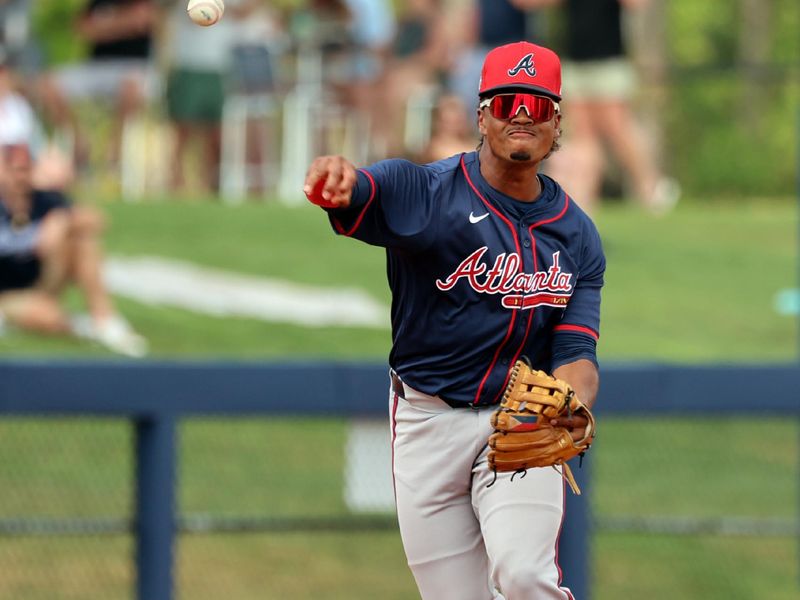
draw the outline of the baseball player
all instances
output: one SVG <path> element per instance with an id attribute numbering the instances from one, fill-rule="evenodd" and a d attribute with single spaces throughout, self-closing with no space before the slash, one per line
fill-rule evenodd
<path id="1" fill-rule="evenodd" d="M 477 150 L 422 166 L 393 158 L 359 170 L 340 156 L 319 157 L 311 163 L 303 189 L 311 201 L 324 207 L 336 233 L 386 248 L 388 281 L 393 295 L 391 312 L 393 344 L 390 355 L 390 414 L 394 482 L 399 525 L 408 562 L 423 600 L 536 600 L 574 598 L 562 584 L 557 545 L 564 512 L 565 483 L 555 468 L 532 468 L 519 477 L 511 473 L 493 474 L 487 467 L 487 438 L 493 430 L 489 421 L 509 378 L 509 367 L 525 355 L 534 366 L 570 383 L 585 405 L 592 407 L 599 385 L 596 357 L 600 299 L 605 260 L 597 230 L 589 219 L 555 181 L 538 172 L 541 162 L 556 148 L 560 132 L 561 69 L 558 55 L 546 48 L 521 41 L 490 50 L 483 65 L 477 117 L 481 140 Z M 553 419 L 579 440 L 587 426 L 586 419 L 575 416 Z"/>

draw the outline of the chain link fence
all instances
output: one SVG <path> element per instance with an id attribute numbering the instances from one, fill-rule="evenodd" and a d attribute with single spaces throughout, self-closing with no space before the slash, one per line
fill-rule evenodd
<path id="1" fill-rule="evenodd" d="M 416 598 L 417 594 L 405 563 L 391 505 L 387 424 L 382 421 L 354 421 L 332 418 L 315 419 L 216 418 L 183 420 L 180 426 L 178 479 L 179 529 L 176 546 L 176 599 L 376 598 Z M 594 516 L 592 595 L 597 599 L 634 597 L 703 599 L 794 598 L 798 586 L 797 523 L 800 428 L 796 420 L 629 418 L 610 416 L 602 419 L 601 436 L 592 452 L 593 480 L 589 497 Z M 114 419 L 23 419 L 0 421 L 0 598 L 18 600 L 105 599 L 132 598 L 134 577 L 132 525 L 133 447 L 131 428 L 126 421 Z"/>

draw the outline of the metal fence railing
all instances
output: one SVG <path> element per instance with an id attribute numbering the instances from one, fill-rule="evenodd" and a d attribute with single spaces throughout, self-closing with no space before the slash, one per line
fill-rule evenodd
<path id="1" fill-rule="evenodd" d="M 16 462 L 0 460 L 0 477 L 34 486 L 36 498 L 50 495 L 58 499 L 58 510 L 41 507 L 24 498 L 17 501 L 6 489 L 0 502 L 0 548 L 11 539 L 88 534 L 112 537 L 117 553 L 131 546 L 135 558 L 130 573 L 121 575 L 118 584 L 135 586 L 138 600 L 167 600 L 174 597 L 176 535 L 212 532 L 384 529 L 396 527 L 391 512 L 353 513 L 339 493 L 324 494 L 336 485 L 326 479 L 346 458 L 336 457 L 317 471 L 299 461 L 290 466 L 298 475 L 295 481 L 277 480 L 264 488 L 279 487 L 317 503 L 314 514 L 299 514 L 292 498 L 280 500 L 265 491 L 250 501 L 237 491 L 231 458 L 224 454 L 250 448 L 243 440 L 272 438 L 271 444 L 284 447 L 297 440 L 297 417 L 304 419 L 304 433 L 319 441 L 319 456 L 329 457 L 326 444 L 338 444 L 347 433 L 347 424 L 332 428 L 329 422 L 385 419 L 387 375 L 384 365 L 329 363 L 254 364 L 9 361 L 0 366 L 0 425 L 29 430 L 60 450 L 49 457 L 52 472 L 39 474 L 41 461 L 27 456 Z M 795 364 L 694 366 L 618 365 L 604 368 L 598 415 L 616 418 L 711 419 L 756 413 L 762 418 L 800 416 L 796 392 L 800 387 L 800 370 Z M 579 498 L 568 495 L 568 517 L 561 541 L 561 561 L 565 568 L 565 580 L 578 598 L 589 599 L 591 527 L 608 531 L 713 532 L 734 535 L 771 534 L 798 535 L 796 519 L 728 518 L 604 514 L 593 520 L 588 508 L 592 493 L 589 469 L 575 470 L 588 494 Z M 58 436 L 59 428 L 68 423 L 101 440 L 80 473 L 70 471 L 69 436 Z M 291 453 L 269 462 L 267 450 L 252 458 L 265 479 L 280 477 L 271 464 L 293 460 Z M 74 487 L 97 486 L 98 503 L 88 506 L 64 487 L 64 480 Z M 220 436 L 218 429 L 235 420 L 236 435 Z M 128 482 L 118 464 L 131 464 L 135 476 Z M 297 382 L 314 372 L 314 386 L 298 387 Z M 68 470 L 54 490 L 53 475 Z M 196 481 L 202 475 L 214 483 L 205 488 Z M 45 429 L 34 426 L 44 418 L 52 425 Z M 233 496 L 238 504 L 219 508 Z M 85 480 L 82 472 L 91 472 L 97 479 Z M 216 498 L 219 489 L 227 490 L 228 497 Z M 758 381 L 758 398 L 753 396 L 754 381 Z M 99 562 L 105 553 L 96 549 Z"/>

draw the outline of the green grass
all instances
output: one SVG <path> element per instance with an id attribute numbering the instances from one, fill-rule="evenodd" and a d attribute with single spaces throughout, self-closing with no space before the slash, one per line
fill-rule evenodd
<path id="1" fill-rule="evenodd" d="M 607 281 L 603 298 L 601 356 L 609 358 L 654 359 L 673 361 L 765 360 L 786 359 L 797 355 L 797 320 L 776 314 L 772 306 L 775 293 L 780 289 L 797 286 L 797 217 L 795 204 L 772 202 L 691 204 L 660 220 L 648 219 L 633 211 L 620 208 L 602 213 L 597 221 L 608 253 Z"/>
<path id="2" fill-rule="evenodd" d="M 800 499 L 798 484 L 800 427 L 796 421 L 732 419 L 723 421 L 691 418 L 662 420 L 606 418 L 602 434 L 590 458 L 595 470 L 591 502 L 596 515 L 793 518 Z M 207 419 L 186 421 L 180 426 L 179 505 L 181 514 L 264 517 L 332 517 L 348 515 L 342 495 L 347 423 L 337 420 Z M 372 600 L 378 588 L 389 598 L 416 598 L 397 531 L 300 531 L 294 532 L 180 535 L 176 550 L 179 598 L 197 600 L 340 598 Z M 594 598 L 601 600 L 647 597 L 654 600 L 754 598 L 789 599 L 797 592 L 796 540 L 791 537 L 755 537 L 689 536 L 600 532 L 593 539 Z M 131 431 L 119 421 L 22 419 L 0 423 L 0 518 L 24 515 L 44 517 L 131 516 Z M 131 581 L 129 538 L 117 535 L 100 537 L 0 537 L 0 596 L 22 600 L 79 598 L 86 600 L 123 599 Z"/>
<path id="3" fill-rule="evenodd" d="M 176 599 L 181 600 L 294 600 L 298 599 L 351 600 L 417 600 L 413 579 L 405 566 L 398 533 L 393 531 L 303 534 L 181 536 L 176 552 Z M 797 597 L 797 572 L 786 566 L 797 562 L 796 541 L 789 538 L 685 538 L 612 534 L 595 536 L 593 600 L 644 598 L 655 600 L 755 600 L 791 600 Z M 133 574 L 128 557 L 132 551 L 130 539 L 117 537 L 94 539 L 13 539 L 16 558 L 5 560 L 0 580 L 0 596 L 16 600 L 120 600 L 132 597 Z M 4 543 L 0 538 L 0 552 L 6 558 Z M 40 577 L 45 568 L 48 576 Z"/>
<path id="4" fill-rule="evenodd" d="M 0 537 L 0 553 L 2 568 L 0 572 L 0 598 L 11 600 L 121 600 L 133 599 L 134 570 L 130 559 L 133 554 L 133 538 L 129 536 L 97 537 Z"/>
<path id="5" fill-rule="evenodd" d="M 600 348 L 602 361 L 657 360 L 675 362 L 787 361 L 797 358 L 797 320 L 776 314 L 771 302 L 778 289 L 796 286 L 796 207 L 791 200 L 765 200 L 746 203 L 686 202 L 674 213 L 657 221 L 620 204 L 607 206 L 597 218 L 609 259 Z M 591 458 L 595 476 L 591 500 L 597 515 L 791 518 L 797 514 L 800 428 L 795 420 L 709 419 L 698 413 L 682 419 L 606 419 Z M 113 221 L 107 248 L 117 255 L 158 255 L 194 261 L 203 265 L 312 284 L 357 286 L 389 304 L 382 250 L 332 235 L 320 211 L 268 203 L 231 208 L 208 202 L 104 204 Z M 336 420 L 191 420 L 180 425 L 179 505 L 182 513 L 289 517 L 346 515 L 342 493 L 346 423 Z M 410 599 L 418 597 L 396 531 L 181 534 L 176 550 L 177 589 L 180 600 L 364 599 Z M 797 597 L 797 542 L 791 537 L 745 537 L 649 535 L 605 532 L 594 536 L 594 600 L 787 599 Z M 116 420 L 14 420 L 0 422 L 0 518 L 24 515 L 46 517 L 131 516 L 133 437 L 128 425 Z M 311 328 L 241 319 L 222 319 L 119 300 L 123 312 L 150 338 L 155 358 L 206 357 L 261 359 L 302 356 L 384 359 L 389 349 L 389 331 L 357 328 Z M 130 597 L 132 539 L 117 535 L 100 537 L 0 537 L 0 598 L 19 600 L 105 600 Z M 11 332 L 0 338 L 0 355 L 19 356 L 108 357 L 103 350 L 72 340 L 47 339 Z M 78 307 L 81 300 L 72 293 L 69 304 Z"/>
<path id="6" fill-rule="evenodd" d="M 652 600 L 705 600 L 709 599 L 730 600 L 790 600 L 798 596 L 796 538 L 729 538 L 709 536 L 686 537 L 609 534 L 597 536 L 594 545 L 594 569 L 596 585 L 592 597 L 596 600 L 610 600 L 646 598 Z"/>
<path id="7" fill-rule="evenodd" d="M 775 313 L 772 304 L 776 291 L 797 285 L 797 208 L 791 199 L 744 202 L 687 202 L 663 219 L 653 219 L 627 206 L 609 205 L 597 218 L 608 256 L 607 282 L 603 298 L 600 355 L 603 360 L 732 361 L 783 361 L 797 356 L 797 320 Z M 160 255 L 253 275 L 284 278 L 303 283 L 361 288 L 388 305 L 390 300 L 386 280 L 383 250 L 333 235 L 322 212 L 310 206 L 288 208 L 272 201 L 233 208 L 210 202 L 152 202 L 136 204 L 112 203 L 102 205 L 113 221 L 107 240 L 108 252 L 121 255 Z M 154 357 L 204 357 L 257 358 L 304 355 L 383 359 L 389 353 L 390 337 L 388 330 L 304 327 L 245 319 L 221 319 L 172 308 L 151 307 L 120 299 L 121 309 L 150 340 Z M 108 356 L 106 352 L 79 342 L 10 333 L 0 338 L 0 355 Z M 72 294 L 70 304 L 80 307 L 80 299 Z"/>

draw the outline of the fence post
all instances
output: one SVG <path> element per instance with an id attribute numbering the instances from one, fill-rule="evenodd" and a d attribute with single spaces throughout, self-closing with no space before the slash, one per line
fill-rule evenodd
<path id="1" fill-rule="evenodd" d="M 800 210 L 800 104 L 798 104 L 796 114 L 795 133 L 796 137 L 795 141 L 796 145 L 796 162 L 795 166 L 797 203 L 798 210 Z M 797 345 L 795 361 L 797 362 L 797 367 L 800 371 L 800 309 L 795 317 L 797 330 L 796 334 L 797 338 Z M 797 276 L 795 293 L 797 297 L 797 303 L 800 304 L 800 269 L 798 269 L 796 275 Z M 797 231 L 797 239 L 795 249 L 796 253 L 799 246 L 800 248 L 800 222 Z M 798 535 L 797 546 L 800 550 L 800 532 Z M 798 507 L 798 518 L 800 521 L 800 504 Z M 800 574 L 800 569 L 797 570 Z M 800 558 L 800 551 L 798 555 Z"/>
<path id="2" fill-rule="evenodd" d="M 565 505 L 566 515 L 559 543 L 559 562 L 564 572 L 564 582 L 577 600 L 589 600 L 591 595 L 591 574 L 590 570 L 591 552 L 590 544 L 593 533 L 590 503 L 592 498 L 593 491 L 591 487 L 591 451 L 584 457 L 581 468 L 577 467 L 578 459 L 571 460 L 572 471 L 582 492 L 580 496 L 573 494 L 568 485 L 565 489 L 566 498 Z"/>
<path id="3" fill-rule="evenodd" d="M 136 552 L 136 584 L 138 600 L 168 600 L 172 599 L 173 579 L 173 547 L 175 532 L 175 466 L 176 462 L 175 441 L 175 418 L 168 413 L 135 420 L 136 448 L 136 499 L 135 514 Z"/>

